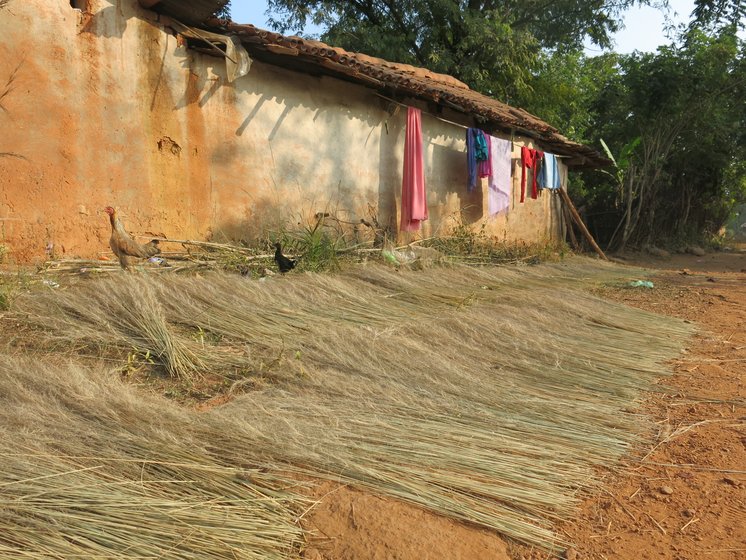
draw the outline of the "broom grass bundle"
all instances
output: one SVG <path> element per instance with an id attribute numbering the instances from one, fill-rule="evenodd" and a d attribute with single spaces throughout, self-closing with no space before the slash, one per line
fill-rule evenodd
<path id="1" fill-rule="evenodd" d="M 6 558 L 170 558 L 199 559 L 237 558 L 249 560 L 288 558 L 297 550 L 301 536 L 295 520 L 301 499 L 287 479 L 222 461 L 210 448 L 235 444 L 215 426 L 198 422 L 197 416 L 160 399 L 150 398 L 111 377 L 74 365 L 57 367 L 35 361 L 0 357 L 0 556 Z"/>
<path id="2" fill-rule="evenodd" d="M 576 259 L 571 263 L 506 269 L 454 266 L 415 272 L 389 269 L 378 265 L 356 267 L 334 276 L 303 274 L 259 282 L 217 273 L 202 277 L 126 277 L 81 284 L 75 292 L 34 294 L 34 302 L 18 299 L 15 318 L 43 328 L 45 336 L 81 344 L 101 342 L 87 325 L 89 301 L 98 293 L 98 308 L 144 291 L 152 293 L 168 333 L 201 332 L 212 342 L 188 347 L 194 354 L 195 371 L 221 372 L 243 360 L 256 362 L 276 355 L 272 382 L 206 414 L 203 423 L 239 442 L 213 451 L 228 465 L 248 460 L 280 465 L 286 470 L 358 484 L 442 514 L 493 529 L 519 541 L 554 550 L 562 544 L 550 529 L 554 520 L 571 516 L 580 494 L 594 486 L 593 468 L 614 463 L 652 430 L 643 417 L 627 412 L 666 370 L 662 363 L 678 354 L 682 340 L 691 334 L 691 325 L 596 298 L 579 288 L 619 279 L 629 272 L 610 265 Z M 116 326 L 104 338 L 119 347 L 150 337 Z M 244 371 L 259 371 L 255 363 Z"/>
<path id="3" fill-rule="evenodd" d="M 162 304 L 152 282 L 140 282 L 131 278 L 111 278 L 102 281 L 94 288 L 92 283 L 82 290 L 77 286 L 48 293 L 46 298 L 33 293 L 26 297 L 23 304 L 26 326 L 32 329 L 40 339 L 52 347 L 72 354 L 84 350 L 104 356 L 116 349 L 124 353 L 132 351 L 162 366 L 169 375 L 188 381 L 195 380 L 207 367 L 207 352 L 192 333 L 185 333 L 167 321 Z"/>

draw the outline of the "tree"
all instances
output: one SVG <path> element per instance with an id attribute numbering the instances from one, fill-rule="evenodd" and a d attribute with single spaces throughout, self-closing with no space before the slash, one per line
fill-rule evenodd
<path id="1" fill-rule="evenodd" d="M 721 29 L 726 26 L 733 30 L 746 28 L 746 1 L 742 0 L 695 0 L 695 7 L 693 13 L 694 19 L 692 22 L 692 27 L 702 27 L 712 29 Z"/>
<path id="2" fill-rule="evenodd" d="M 540 65 L 540 58 L 545 50 L 571 51 L 580 49 L 587 37 L 600 46 L 610 46 L 610 37 L 619 27 L 619 16 L 624 9 L 635 3 L 649 3 L 653 1 L 612 0 L 422 0 L 269 0 L 269 7 L 278 15 L 270 21 L 282 31 L 301 29 L 308 20 L 326 27 L 322 39 L 337 46 L 427 68 L 457 77 L 474 89 L 510 101 L 530 90 L 530 81 Z"/>
<path id="3" fill-rule="evenodd" d="M 593 104 L 600 94 L 601 88 L 619 73 L 619 55 L 611 53 L 591 58 L 587 58 L 581 50 L 573 51 L 557 51 L 540 53 L 535 73 L 530 80 L 530 90 L 524 93 L 521 100 L 521 107 L 549 122 L 567 136 L 578 142 L 587 143 L 596 142 L 598 138 L 594 131 L 597 118 Z"/>
<path id="4" fill-rule="evenodd" d="M 695 237 L 705 232 L 714 232 L 726 221 L 733 206 L 746 198 L 746 169 L 742 162 L 746 156 L 746 139 L 742 124 L 746 119 L 746 107 L 743 102 L 746 85 L 745 45 L 727 31 L 715 37 L 693 28 L 681 38 L 681 44 L 662 48 L 655 54 L 637 54 L 620 58 L 619 72 L 602 87 L 592 110 L 597 114 L 596 135 L 608 140 L 614 153 L 623 153 L 625 146 L 639 136 L 639 142 L 629 154 L 622 188 L 613 188 L 596 179 L 592 190 L 593 204 L 596 210 L 615 208 L 621 234 L 614 238 L 616 248 L 623 248 L 628 242 L 643 245 L 668 239 Z"/>

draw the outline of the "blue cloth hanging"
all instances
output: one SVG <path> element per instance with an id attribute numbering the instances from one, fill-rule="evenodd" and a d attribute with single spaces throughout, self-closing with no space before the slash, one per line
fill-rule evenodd
<path id="1" fill-rule="evenodd" d="M 549 153 L 545 153 L 539 174 L 537 180 L 540 187 L 552 190 L 555 190 L 561 188 L 561 181 L 559 163 L 555 155 Z"/>
<path id="2" fill-rule="evenodd" d="M 466 133 L 468 178 L 467 191 L 472 192 L 476 187 L 478 176 L 477 165 L 479 161 L 485 161 L 489 158 L 489 153 L 485 136 L 483 132 L 477 128 L 468 128 Z"/>

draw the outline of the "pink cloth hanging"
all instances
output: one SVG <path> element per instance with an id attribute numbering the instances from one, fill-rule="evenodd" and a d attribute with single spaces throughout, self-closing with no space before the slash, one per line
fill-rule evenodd
<path id="1" fill-rule="evenodd" d="M 428 211 L 425 188 L 423 155 L 421 125 L 421 110 L 408 106 L 404 154 L 404 159 L 401 204 L 401 223 L 400 227 L 402 231 L 417 231 L 420 227 L 420 222 L 428 219 Z"/>
<path id="2" fill-rule="evenodd" d="M 491 165 L 492 174 L 489 179 L 488 186 L 488 212 L 490 217 L 503 211 L 508 211 L 512 197 L 511 158 L 511 141 L 494 137 L 490 137 L 490 143 Z"/>

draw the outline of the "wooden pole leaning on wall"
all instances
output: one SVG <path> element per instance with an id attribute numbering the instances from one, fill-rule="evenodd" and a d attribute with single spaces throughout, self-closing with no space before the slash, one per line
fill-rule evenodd
<path id="1" fill-rule="evenodd" d="M 558 189 L 563 202 L 569 211 L 573 221 L 577 224 L 583 235 L 593 248 L 598 255 L 604 260 L 608 261 L 609 259 L 598 245 L 582 220 L 578 212 L 568 194 L 563 188 Z"/>
<path id="2" fill-rule="evenodd" d="M 580 245 L 576 237 L 575 231 L 573 227 L 573 221 L 571 217 L 569 209 L 566 204 L 560 201 L 560 205 L 563 219 L 563 224 L 570 239 L 572 247 L 576 252 L 580 252 Z"/>

